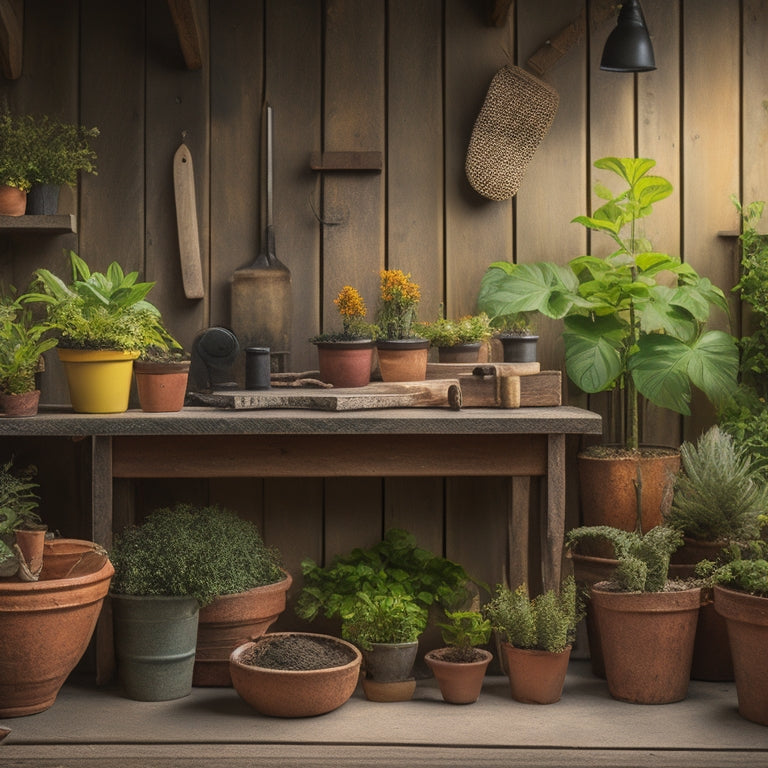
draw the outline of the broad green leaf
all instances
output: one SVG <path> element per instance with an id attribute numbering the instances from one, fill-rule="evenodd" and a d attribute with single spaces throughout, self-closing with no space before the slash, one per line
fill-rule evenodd
<path id="1" fill-rule="evenodd" d="M 628 327 L 612 316 L 597 318 L 572 316 L 565 319 L 565 328 L 564 335 L 566 354 L 566 369 L 571 380 L 584 392 L 595 393 L 612 387 L 622 372 L 622 353 Z"/>
<path id="2" fill-rule="evenodd" d="M 704 392 L 713 403 L 718 404 L 730 395 L 736 389 L 739 364 L 739 354 L 734 336 L 721 331 L 714 330 L 703 333 L 694 346 L 694 353 L 689 361 L 688 372 L 694 385 Z"/>

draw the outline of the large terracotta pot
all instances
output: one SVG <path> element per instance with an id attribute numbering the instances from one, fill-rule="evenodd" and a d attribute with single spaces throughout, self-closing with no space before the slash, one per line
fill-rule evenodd
<path id="1" fill-rule="evenodd" d="M 739 713 L 746 719 L 768 727 L 768 653 L 768 598 L 756 596 L 740 591 L 725 588 L 718 585 L 714 587 L 714 609 L 725 618 L 731 647 Z"/>
<path id="2" fill-rule="evenodd" d="M 0 215 L 17 216 L 25 215 L 27 203 L 27 193 L 23 190 L 6 185 L 0 185 Z"/>
<path id="3" fill-rule="evenodd" d="M 193 686 L 231 686 L 230 667 L 230 655 L 235 648 L 262 636 L 286 608 L 286 595 L 293 579 L 288 573 L 282 581 L 249 590 L 245 592 L 219 596 L 210 604 L 200 609 L 197 636 L 197 643 L 194 667 Z"/>
<path id="4" fill-rule="evenodd" d="M 571 650 L 570 645 L 560 652 L 518 648 L 505 641 L 502 645 L 505 655 L 512 699 L 523 703 L 538 704 L 551 704 L 560 700 L 568 667 Z"/>
<path id="5" fill-rule="evenodd" d="M 35 582 L 0 582 L 0 655 L 2 670 L 0 677 L 0 717 L 13 717 L 38 713 L 52 706 L 61 687 L 84 653 L 91 638 L 114 571 L 111 562 L 104 556 L 91 562 L 91 570 L 74 577 L 58 579 L 42 579 Z"/>
<path id="6" fill-rule="evenodd" d="M 377 342 L 378 359 L 382 380 L 386 382 L 415 381 L 423 381 L 426 377 L 429 346 L 429 341 L 421 339 L 406 339 L 402 340 L 390 340 Z"/>
<path id="7" fill-rule="evenodd" d="M 230 658 L 231 677 L 235 688 L 240 696 L 261 714 L 278 717 L 306 717 L 320 715 L 336 709 L 345 703 L 351 696 L 357 685 L 362 657 L 358 649 L 346 641 L 326 635 L 294 632 L 268 634 L 254 642 L 245 643 L 234 650 Z M 275 669 L 257 666 L 244 662 L 250 651 L 261 642 L 289 640 L 294 638 L 335 645 L 348 661 L 342 665 L 309 670 L 303 669 Z"/>
<path id="8" fill-rule="evenodd" d="M 583 451 L 578 456 L 578 464 L 582 518 L 584 526 L 605 525 L 631 531 L 636 529 L 637 514 L 636 482 L 642 480 L 642 500 L 641 511 L 643 532 L 663 523 L 664 517 L 671 504 L 675 477 L 680 468 L 680 456 L 678 450 L 653 448 L 641 448 L 639 455 L 628 454 L 592 456 Z"/>
<path id="9" fill-rule="evenodd" d="M 370 340 L 358 340 L 360 341 L 317 342 L 319 377 L 322 381 L 339 388 L 355 388 L 365 386 L 370 382 L 374 346 L 374 342 Z"/>
<path id="10" fill-rule="evenodd" d="M 442 648 L 428 652 L 425 656 L 425 661 L 438 683 L 443 698 L 446 702 L 454 704 L 466 704 L 473 703 L 479 698 L 487 668 L 493 657 L 491 653 L 482 649 L 476 649 L 483 658 L 472 662 L 461 662 L 447 661 L 441 657 L 442 653 L 451 649 Z"/>
<path id="11" fill-rule="evenodd" d="M 138 357 L 139 352 L 92 350 L 79 350 L 57 347 L 57 353 L 65 369 L 71 401 L 74 411 L 82 413 L 117 413 L 126 411 L 128 407 L 134 360 Z"/>
<path id="12" fill-rule="evenodd" d="M 598 583 L 591 588 L 591 598 L 595 611 L 602 649 L 609 692 L 615 699 L 640 704 L 664 704 L 682 700 L 686 697 L 689 683 L 701 591 L 699 587 L 678 591 L 639 593 L 616 592 L 606 588 L 605 583 Z"/>
<path id="13" fill-rule="evenodd" d="M 190 365 L 189 361 L 162 363 L 136 360 L 133 367 L 140 407 L 145 412 L 176 412 L 181 411 L 184 405 Z"/>

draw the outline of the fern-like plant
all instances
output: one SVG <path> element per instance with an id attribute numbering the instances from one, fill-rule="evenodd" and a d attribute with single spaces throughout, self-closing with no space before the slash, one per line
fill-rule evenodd
<path id="1" fill-rule="evenodd" d="M 632 592 L 658 592 L 663 590 L 668 580 L 669 565 L 671 556 L 683 543 L 683 535 L 679 530 L 668 526 L 657 526 L 642 534 L 635 531 L 627 531 L 607 526 L 586 526 L 569 531 L 567 538 L 567 545 L 572 546 L 583 540 L 606 541 L 613 545 L 616 558 L 618 562 L 614 577 L 617 588 L 621 591 Z"/>
<path id="2" fill-rule="evenodd" d="M 758 517 L 768 509 L 768 489 L 761 473 L 753 464 L 749 453 L 736 443 L 730 434 L 715 426 L 703 433 L 695 445 L 686 441 L 681 447 L 682 472 L 677 476 L 671 508 L 665 521 L 667 525 L 677 528 L 686 536 L 701 541 L 747 540 L 757 537 L 760 526 Z"/>

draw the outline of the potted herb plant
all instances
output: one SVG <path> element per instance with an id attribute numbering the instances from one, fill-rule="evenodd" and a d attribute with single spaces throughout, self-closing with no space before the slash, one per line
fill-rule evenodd
<path id="1" fill-rule="evenodd" d="M 428 340 L 415 335 L 414 325 L 417 319 L 417 310 L 421 296 L 419 286 L 411 280 L 411 275 L 398 269 L 380 270 L 380 299 L 377 317 L 377 322 L 380 337 L 376 344 L 381 375 L 384 382 L 409 381 L 425 380 L 429 344 Z"/>
<path id="2" fill-rule="evenodd" d="M 164 700 L 187 696 L 196 676 L 198 685 L 230 685 L 229 656 L 236 646 L 263 633 L 285 607 L 285 594 L 292 579 L 280 568 L 276 552 L 265 547 L 255 527 L 231 512 L 215 507 L 198 507 L 182 504 L 152 512 L 141 525 L 128 528 L 116 537 L 111 555 L 115 568 L 112 595 L 116 629 L 116 649 L 124 690 L 129 697 L 140 700 Z"/>
<path id="3" fill-rule="evenodd" d="M 592 607 L 595 611 L 609 692 L 614 698 L 632 703 L 651 704 L 670 703 L 684 699 L 687 694 L 701 594 L 701 587 L 669 580 L 670 555 L 683 543 L 682 533 L 673 528 L 659 525 L 643 534 L 605 526 L 587 526 L 570 531 L 566 540 L 569 546 L 585 540 L 597 539 L 610 543 L 614 549 L 617 562 L 612 581 L 593 584 L 590 591 Z"/>
<path id="4" fill-rule="evenodd" d="M 0 215 L 22 216 L 26 212 L 27 195 L 31 187 L 31 171 L 28 153 L 28 142 L 23 119 L 10 113 L 6 107 L 0 113 Z"/>
<path id="5" fill-rule="evenodd" d="M 488 643 L 491 631 L 491 622 L 477 611 L 446 611 L 447 621 L 439 624 L 445 646 L 428 652 L 425 656 L 425 660 L 438 682 L 443 699 L 448 703 L 461 704 L 474 703 L 479 697 L 487 668 L 493 657 L 490 652 L 477 646 Z"/>
<path id="6" fill-rule="evenodd" d="M 58 334 L 58 353 L 66 371 L 73 408 L 78 412 L 91 413 L 121 412 L 127 410 L 134 361 L 142 351 L 152 346 L 167 350 L 175 342 L 164 327 L 159 310 L 145 299 L 155 283 L 138 281 L 138 272 L 125 273 L 117 262 L 112 262 L 104 273 L 91 270 L 82 258 L 69 251 L 73 280 L 68 284 L 47 269 L 38 269 L 35 273 L 41 291 L 25 294 L 25 302 L 42 302 L 47 310 L 47 322 Z"/>
<path id="7" fill-rule="evenodd" d="M 310 340 L 317 348 L 320 379 L 337 387 L 359 387 L 367 385 L 370 381 L 374 344 L 378 328 L 366 322 L 367 308 L 361 295 L 353 286 L 345 285 L 334 300 L 342 320 L 342 331 L 327 332 L 314 336 Z"/>
<path id="8" fill-rule="evenodd" d="M 477 315 L 469 315 L 453 320 L 442 317 L 428 323 L 419 323 L 416 327 L 418 334 L 429 341 L 431 346 L 438 349 L 439 362 L 446 363 L 477 362 L 481 345 L 491 337 L 490 319 L 484 312 Z"/>
<path id="9" fill-rule="evenodd" d="M 639 230 L 639 221 L 652 213 L 653 206 L 672 194 L 672 185 L 663 177 L 649 174 L 656 164 L 652 159 L 608 157 L 595 161 L 595 167 L 615 174 L 626 186 L 615 194 L 599 183 L 595 192 L 606 202 L 589 216 L 577 216 L 574 221 L 593 231 L 609 236 L 617 250 L 604 258 L 588 255 L 576 257 L 566 266 L 549 263 L 511 264 L 499 261 L 489 266 L 497 289 L 505 295 L 499 314 L 535 311 L 553 319 L 563 318 L 566 371 L 573 382 L 587 394 L 617 389 L 622 395 L 622 414 L 613 428 L 624 435 L 622 446 L 590 448 L 579 456 L 580 485 L 585 523 L 646 530 L 660 524 L 665 498 L 671 499 L 671 485 L 679 466 L 678 449 L 644 451 L 639 439 L 639 402 L 641 396 L 657 406 L 689 415 L 692 386 L 700 389 L 713 403 L 723 403 L 736 387 L 738 352 L 735 339 L 725 332 L 706 328 L 712 307 L 728 312 L 724 293 L 679 258 L 655 251 Z M 656 462 L 659 453 L 672 455 Z"/>
<path id="10" fill-rule="evenodd" d="M 260 714 L 278 717 L 309 717 L 327 713 L 343 705 L 351 696 L 357 686 L 362 657 L 360 651 L 353 645 L 345 640 L 327 635 L 303 632 L 278 632 L 266 634 L 256 640 L 247 642 L 235 649 L 230 656 L 230 667 L 233 684 L 239 695 Z"/>
<path id="11" fill-rule="evenodd" d="M 502 642 L 512 698 L 523 703 L 551 704 L 560 700 L 567 671 L 572 644 L 581 613 L 574 579 L 570 576 L 564 579 L 559 591 L 551 590 L 531 599 L 524 584 L 512 590 L 506 585 L 498 585 L 492 600 L 484 606 L 484 612 Z"/>
<path id="12" fill-rule="evenodd" d="M 43 353 L 56 345 L 56 338 L 42 338 L 50 328 L 46 322 L 34 320 L 30 309 L 24 306 L 19 299 L 10 293 L 3 296 L 0 302 L 0 408 L 9 417 L 32 416 L 37 414 L 40 392 L 36 385 L 36 374 L 41 370 Z"/>

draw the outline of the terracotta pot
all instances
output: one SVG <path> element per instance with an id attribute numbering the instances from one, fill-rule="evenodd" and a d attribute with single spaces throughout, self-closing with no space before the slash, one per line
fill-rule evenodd
<path id="1" fill-rule="evenodd" d="M 43 567 L 40 576 L 41 580 L 69 578 L 100 569 L 107 560 L 107 553 L 101 546 L 91 541 L 65 538 L 45 539 L 43 555 Z"/>
<path id="2" fill-rule="evenodd" d="M 365 386 L 370 382 L 374 346 L 374 342 L 370 340 L 343 342 L 317 342 L 319 377 L 322 381 L 340 388 L 355 388 Z"/>
<path id="3" fill-rule="evenodd" d="M 571 646 L 567 646 L 563 651 L 556 653 L 540 650 L 520 649 L 504 641 L 502 645 L 505 655 L 512 699 L 522 703 L 541 704 L 551 704 L 560 700 L 570 658 Z"/>
<path id="4" fill-rule="evenodd" d="M 126 411 L 128 407 L 134 360 L 138 357 L 138 352 L 106 350 L 79 350 L 57 347 L 57 353 L 64 367 L 68 384 L 71 403 L 75 411 L 81 413 L 117 413 Z"/>
<path id="5" fill-rule="evenodd" d="M 768 599 L 716 585 L 714 589 L 714 606 L 716 611 L 725 618 L 731 647 L 739 713 L 744 718 L 768 727 L 768 656 L 765 651 L 768 646 Z"/>
<path id="6" fill-rule="evenodd" d="M 136 360 L 133 366 L 140 406 L 144 412 L 176 412 L 181 411 L 184 405 L 190 365 L 189 361 L 166 363 L 160 363 Z"/>
<path id="7" fill-rule="evenodd" d="M 84 653 L 91 638 L 114 571 L 110 562 L 105 558 L 99 567 L 73 578 L 48 580 L 42 579 L 35 582 L 0 582 L 0 646 L 3 650 L 3 671 L 0 677 L 0 717 L 12 717 L 33 714 L 49 708 L 54 702 L 61 687 Z"/>
<path id="8" fill-rule="evenodd" d="M 426 379 L 426 374 L 429 346 L 429 342 L 422 339 L 406 339 L 402 340 L 390 340 L 377 342 L 377 348 L 380 372 L 383 382 L 420 381 Z"/>
<path id="9" fill-rule="evenodd" d="M 41 528 L 37 529 L 18 529 L 14 531 L 15 541 L 19 548 L 29 573 L 33 578 L 25 579 L 34 581 L 39 577 L 42 570 L 43 564 L 44 543 L 47 530 L 46 528 Z M 21 576 L 21 569 L 19 573 Z"/>
<path id="10" fill-rule="evenodd" d="M 21 216 L 25 214 L 27 202 L 27 193 L 17 188 L 6 185 L 0 185 L 0 215 L 15 216 Z"/>
<path id="11" fill-rule="evenodd" d="M 642 480 L 642 496 L 641 515 L 643 532 L 663 523 L 664 517 L 670 508 L 675 477 L 680 468 L 679 450 L 664 449 L 668 455 L 644 455 L 645 448 L 641 448 L 640 456 L 623 455 L 619 456 L 595 457 L 580 453 L 578 459 L 581 506 L 583 525 L 607 525 L 625 530 L 636 530 L 637 504 L 635 485 L 639 476 Z"/>
<path id="12" fill-rule="evenodd" d="M 231 686 L 230 667 L 230 655 L 235 648 L 262 636 L 286 608 L 286 594 L 292 582 L 292 577 L 286 573 L 286 578 L 277 583 L 255 588 L 242 593 L 219 596 L 210 604 L 200 609 L 193 679 L 194 686 Z"/>
<path id="13" fill-rule="evenodd" d="M 259 641 L 245 643 L 234 650 L 229 661 L 232 681 L 237 693 L 260 714 L 278 717 L 308 717 L 327 713 L 343 705 L 351 696 L 357 685 L 362 657 L 358 649 L 346 641 L 331 636 L 310 633 L 287 632 L 270 634 L 261 639 L 300 637 L 317 639 L 338 645 L 346 651 L 350 661 L 342 666 L 328 667 L 312 670 L 291 670 L 260 667 L 245 663 L 243 658 Z"/>
<path id="14" fill-rule="evenodd" d="M 521 363 L 536 362 L 537 358 L 537 348 L 538 336 L 534 335 L 523 336 L 515 335 L 499 335 L 498 338 L 502 345 L 504 362 L 514 362 Z"/>
<path id="15" fill-rule="evenodd" d="M 6 417 L 31 417 L 37 415 L 39 407 L 40 390 L 33 390 L 35 391 L 18 394 L 0 393 L 0 408 L 4 413 Z"/>
<path id="16" fill-rule="evenodd" d="M 427 653 L 424 660 L 433 673 L 439 685 L 443 699 L 448 703 L 457 704 L 466 704 L 473 703 L 479 698 L 487 668 L 493 657 L 491 653 L 482 649 L 477 650 L 483 656 L 480 660 L 466 663 L 446 661 L 440 657 L 441 653 L 449 649 L 437 649 Z"/>
<path id="17" fill-rule="evenodd" d="M 382 682 L 369 678 L 363 677 L 361 682 L 366 697 L 369 701 L 376 702 L 398 702 L 411 700 L 416 689 L 416 680 L 412 678 L 405 680 L 389 682 Z"/>
<path id="18" fill-rule="evenodd" d="M 478 362 L 479 353 L 481 348 L 481 342 L 454 345 L 450 347 L 438 347 L 438 361 L 441 363 L 473 363 Z"/>
<path id="19" fill-rule="evenodd" d="M 700 588 L 654 593 L 618 592 L 605 589 L 605 583 L 598 583 L 591 588 L 591 600 L 595 609 L 609 691 L 612 697 L 627 702 L 643 704 L 662 704 L 683 700 L 687 694 L 701 594 Z"/>

